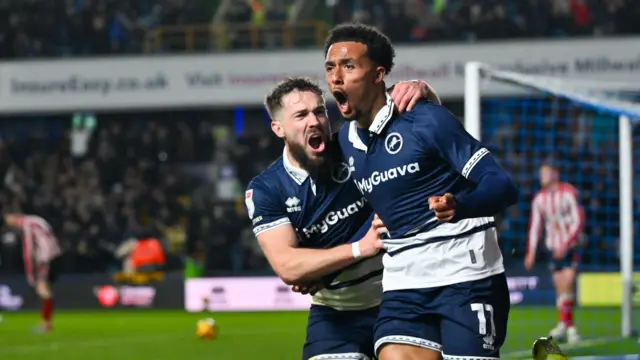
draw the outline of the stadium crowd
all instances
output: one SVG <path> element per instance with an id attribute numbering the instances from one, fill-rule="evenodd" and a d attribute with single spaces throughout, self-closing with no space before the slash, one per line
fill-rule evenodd
<path id="1" fill-rule="evenodd" d="M 74 130 L 68 117 L 0 119 L 0 175 L 4 182 L 0 192 L 0 205 L 3 212 L 24 212 L 42 215 L 51 223 L 62 244 L 64 252 L 63 270 L 67 272 L 101 272 L 120 269 L 122 263 L 117 248 L 128 239 L 152 236 L 160 238 L 167 252 L 167 269 L 182 268 L 186 256 L 204 263 L 209 271 L 235 273 L 268 271 L 268 267 L 253 238 L 242 201 L 242 191 L 250 179 L 280 154 L 282 145 L 267 129 L 234 138 L 227 114 L 204 112 L 100 115 L 98 125 L 91 133 L 86 151 L 79 153 L 73 151 Z M 523 1 L 423 0 L 397 0 L 375 1 L 340 0 L 322 2 L 314 14 L 329 24 L 351 20 L 371 23 L 385 30 L 395 42 L 454 41 L 473 41 L 481 39 L 623 34 L 640 33 L 640 2 L 629 0 L 531 0 Z M 77 56 L 134 53 L 140 52 L 147 32 L 161 25 L 202 24 L 213 20 L 217 2 L 198 0 L 152 0 L 134 1 L 96 0 L 50 1 L 44 0 L 0 1 L 0 58 Z M 257 1 L 238 1 L 228 10 L 224 22 L 282 21 L 291 17 L 291 1 L 267 1 L 264 7 Z M 597 222 L 613 228 L 618 220 L 610 217 L 615 198 L 596 198 L 610 183 L 593 183 L 584 196 L 589 203 L 586 210 Z M 20 272 L 19 241 L 9 232 L 0 239 L 1 272 Z M 572 139 L 561 139 L 568 154 L 580 161 L 601 161 L 592 155 L 593 140 L 587 142 L 578 135 Z M 510 216 L 520 221 L 504 221 L 503 230 L 512 234 L 511 243 L 524 243 L 514 235 L 525 233 L 526 213 L 524 205 L 512 208 Z M 500 132 L 502 124 L 494 124 L 496 143 L 532 144 L 539 138 L 521 139 L 522 133 L 545 134 L 544 130 Z M 501 154 L 517 170 L 520 158 L 529 155 L 515 147 Z M 609 257 L 613 252 L 610 235 L 592 246 L 597 250 L 607 246 Z M 529 196 L 535 186 L 531 180 L 522 179 Z M 618 175 L 610 171 L 598 175 L 604 180 Z M 588 134 L 593 130 L 571 129 L 577 134 Z M 576 113 L 564 118 L 575 120 L 584 115 Z M 592 232 L 596 238 L 606 229 L 596 229 Z M 518 173 L 531 174 L 532 169 L 520 169 Z"/>
<path id="2" fill-rule="evenodd" d="M 633 0 L 535 0 L 510 1 L 490 0 L 486 1 L 464 0 L 402 0 L 372 1 L 345 0 L 336 2 L 332 12 L 332 20 L 336 23 L 348 21 L 366 22 L 383 30 L 396 42 L 470 41 L 497 39 L 579 36 L 640 33 L 640 27 L 635 20 L 640 13 L 640 3 Z"/>
<path id="3" fill-rule="evenodd" d="M 335 24 L 348 21 L 368 23 L 382 29 L 395 43 L 407 43 L 445 41 L 473 41 L 493 39 L 580 36 L 599 36 L 640 33 L 640 26 L 636 20 L 640 15 L 640 2 L 632 0 L 525 0 L 521 1 L 487 0 L 394 0 L 374 1 L 352 0 L 329 0 L 305 3 L 300 6 L 315 6 L 309 18 L 301 17 L 297 2 L 292 0 L 240 0 L 231 2 L 227 7 L 220 8 L 221 1 L 191 0 L 153 0 L 131 1 L 101 0 L 30 0 L 26 1 L 4 0 L 0 2 L 0 58 L 83 56 L 113 54 L 134 54 L 144 51 L 163 52 L 186 48 L 182 46 L 144 46 L 157 35 L 154 30 L 164 27 L 199 25 L 209 29 L 208 24 L 232 24 L 212 41 L 199 41 L 195 48 L 205 50 L 254 47 L 279 47 L 283 44 L 277 31 L 263 25 L 270 22 L 293 24 L 312 21 L 324 23 L 326 29 Z M 247 26 L 259 29 L 260 41 L 248 41 Z M 318 45 L 315 41 L 307 45 Z"/>
<path id="4" fill-rule="evenodd" d="M 0 57 L 5 58 L 84 56 L 94 55 L 139 53 L 143 46 L 143 40 L 146 33 L 159 26 L 169 26 L 191 24 L 205 24 L 210 20 L 214 8 L 211 1 L 199 0 L 151 0 L 129 1 L 99 0 L 27 0 L 23 1 L 3 0 L 0 4 Z"/>
<path id="5" fill-rule="evenodd" d="M 3 119 L 0 123 L 0 178 L 4 179 L 4 185 L 0 190 L 0 207 L 5 214 L 14 212 L 40 215 L 49 221 L 63 248 L 62 270 L 66 272 L 100 272 L 121 270 L 118 246 L 131 239 L 154 237 L 160 239 L 167 253 L 166 269 L 182 268 L 184 254 L 199 255 L 211 271 L 226 272 L 260 271 L 266 269 L 266 264 L 253 239 L 243 203 L 237 200 L 243 193 L 244 186 L 256 172 L 265 167 L 281 152 L 280 144 L 269 137 L 249 135 L 234 139 L 227 126 L 214 124 L 196 111 L 180 114 L 143 114 L 100 117 L 99 125 L 91 132 L 86 151 L 79 153 L 71 150 L 79 129 L 73 129 L 70 118 L 21 119 L 17 124 L 14 119 Z M 5 232 L 0 241 L 1 273 L 21 271 L 20 243 L 13 232 Z"/>

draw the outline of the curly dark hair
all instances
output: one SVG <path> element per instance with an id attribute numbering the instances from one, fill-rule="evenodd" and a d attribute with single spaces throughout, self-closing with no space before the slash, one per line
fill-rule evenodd
<path id="1" fill-rule="evenodd" d="M 264 104 L 271 118 L 275 121 L 274 114 L 281 110 L 283 106 L 282 99 L 288 94 L 294 91 L 309 91 L 314 93 L 323 98 L 323 91 L 315 81 L 305 77 L 289 77 L 276 85 L 269 94 L 268 93 L 265 99 Z"/>
<path id="2" fill-rule="evenodd" d="M 325 58 L 329 49 L 333 44 L 341 42 L 358 42 L 366 45 L 368 57 L 378 66 L 382 66 L 385 70 L 385 74 L 389 74 L 394 66 L 395 50 L 389 38 L 374 27 L 363 24 L 355 23 L 343 24 L 338 25 L 331 30 L 325 42 L 324 50 Z"/>

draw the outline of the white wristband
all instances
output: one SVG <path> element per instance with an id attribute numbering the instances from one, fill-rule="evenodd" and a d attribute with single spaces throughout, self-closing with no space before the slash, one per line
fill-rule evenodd
<path id="1" fill-rule="evenodd" d="M 352 243 L 352 253 L 355 260 L 359 260 L 362 256 L 361 254 L 359 242 L 356 242 Z"/>

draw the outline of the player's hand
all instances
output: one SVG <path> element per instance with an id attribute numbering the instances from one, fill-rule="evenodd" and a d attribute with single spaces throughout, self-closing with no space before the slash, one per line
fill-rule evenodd
<path id="1" fill-rule="evenodd" d="M 440 100 L 431 86 L 427 83 L 423 81 L 403 81 L 396 84 L 391 91 L 390 95 L 400 114 L 406 111 L 410 111 L 415 105 L 417 101 L 424 98 L 436 103 L 440 105 Z"/>
<path id="2" fill-rule="evenodd" d="M 365 258 L 370 257 L 377 255 L 380 250 L 384 248 L 384 244 L 380 238 L 380 234 L 378 232 L 379 227 L 375 228 L 373 222 L 371 227 L 367 233 L 362 239 L 358 241 L 361 257 Z"/>
<path id="3" fill-rule="evenodd" d="M 456 204 L 455 197 L 451 193 L 447 193 L 442 196 L 438 196 L 430 197 L 428 201 L 430 210 L 434 210 L 436 218 L 441 222 L 448 222 L 452 220 L 455 215 Z"/>
<path id="4" fill-rule="evenodd" d="M 525 258 L 525 264 L 524 262 L 525 269 L 529 271 L 530 270 L 533 268 L 535 261 L 535 256 L 532 254 L 527 254 Z"/>
<path id="5" fill-rule="evenodd" d="M 324 284 L 322 282 L 318 281 L 317 282 L 313 282 L 305 284 L 293 285 L 292 287 L 292 291 L 306 295 L 306 294 L 315 295 L 316 293 L 324 288 Z"/>
<path id="6" fill-rule="evenodd" d="M 374 229 L 378 235 L 382 235 L 383 234 L 388 233 L 388 230 L 382 221 L 376 213 L 372 222 L 372 229 Z"/>

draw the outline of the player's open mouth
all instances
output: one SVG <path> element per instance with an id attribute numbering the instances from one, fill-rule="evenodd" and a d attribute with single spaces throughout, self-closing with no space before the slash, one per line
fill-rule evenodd
<path id="1" fill-rule="evenodd" d="M 323 136 L 319 133 L 315 134 L 313 134 L 308 137 L 308 142 L 309 146 L 313 152 L 318 153 L 324 151 L 325 147 L 325 141 Z"/>
<path id="2" fill-rule="evenodd" d="M 349 105 L 347 95 L 343 91 L 339 90 L 334 90 L 333 95 L 337 102 L 339 110 L 342 113 L 347 113 L 349 109 Z"/>

